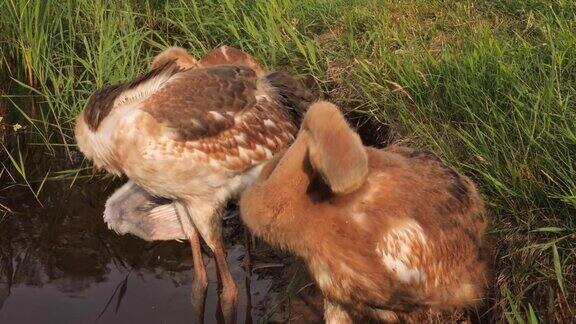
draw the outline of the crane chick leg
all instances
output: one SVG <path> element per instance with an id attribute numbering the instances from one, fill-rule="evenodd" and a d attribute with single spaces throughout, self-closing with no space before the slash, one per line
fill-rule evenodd
<path id="1" fill-rule="evenodd" d="M 221 307 L 225 322 L 226 323 L 235 323 L 238 297 L 238 290 L 231 273 L 226 258 L 226 253 L 223 240 L 219 240 L 216 244 L 214 251 L 214 254 L 218 271 L 222 286 L 222 291 L 220 297 Z"/>
<path id="2" fill-rule="evenodd" d="M 225 323 L 235 323 L 237 306 L 238 293 L 238 289 L 234 281 L 226 260 L 226 252 L 222 234 L 222 222 L 218 213 L 219 207 L 217 203 L 212 204 L 202 201 L 202 203 L 197 202 L 194 204 L 187 205 L 189 214 L 191 217 L 195 226 L 204 240 L 211 249 L 213 251 L 219 276 L 222 286 L 222 291 L 220 295 L 220 303 L 224 318 Z"/>
<path id="3" fill-rule="evenodd" d="M 196 319 L 195 323 L 203 323 L 204 311 L 208 281 L 205 266 L 203 262 L 202 255 L 200 238 L 197 229 L 191 221 L 191 218 L 185 205 L 180 202 L 175 202 L 175 208 L 184 230 L 189 239 L 192 251 L 195 275 L 192 284 L 192 289 L 191 296 Z"/>

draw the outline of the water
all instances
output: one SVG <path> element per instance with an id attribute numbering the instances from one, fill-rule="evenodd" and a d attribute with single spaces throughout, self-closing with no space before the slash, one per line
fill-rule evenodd
<path id="1" fill-rule="evenodd" d="M 112 191 L 93 184 L 70 189 L 48 189 L 58 193 L 46 199 L 46 208 L 39 208 L 35 202 L 19 203 L 15 208 L 16 214 L 6 215 L 0 223 L 0 323 L 193 323 L 193 314 L 190 299 L 190 292 L 193 273 L 190 248 L 186 242 L 164 242 L 150 243 L 128 235 L 120 236 L 107 229 L 102 220 L 102 212 L 105 199 Z M 241 265 L 244 251 L 237 219 L 232 218 L 226 226 L 229 263 L 239 290 L 238 323 L 261 322 L 277 295 L 271 291 L 275 276 L 254 275 L 248 281 Z M 205 313 L 205 323 L 218 323 L 217 307 L 218 303 L 216 273 L 214 259 L 204 256 L 209 282 Z"/>

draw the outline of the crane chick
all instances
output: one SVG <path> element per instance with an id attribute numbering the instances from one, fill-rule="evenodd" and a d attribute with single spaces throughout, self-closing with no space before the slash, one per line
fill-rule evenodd
<path id="1" fill-rule="evenodd" d="M 266 165 L 259 177 L 242 195 L 240 205 L 242 219 L 255 235 L 274 245 L 290 251 L 303 258 L 313 278 L 325 296 L 325 318 L 328 323 L 352 323 L 365 316 L 387 322 L 401 321 L 409 312 L 425 308 L 448 309 L 471 306 L 481 301 L 486 283 L 486 264 L 481 256 L 485 228 L 487 223 L 483 200 L 470 180 L 448 167 L 433 155 L 395 146 L 380 150 L 363 146 L 359 137 L 348 125 L 336 106 L 326 102 L 312 104 L 306 115 L 296 140 L 288 150 L 278 155 Z"/>
<path id="2" fill-rule="evenodd" d="M 159 217 L 146 219 L 136 227 L 130 227 L 135 215 L 131 214 L 127 222 L 117 224 L 119 229 L 134 233 L 148 239 L 171 239 L 182 238 L 182 234 L 190 241 L 194 260 L 193 300 L 198 322 L 202 321 L 207 279 L 201 254 L 200 235 L 213 251 L 222 285 L 221 304 L 225 322 L 234 322 L 237 303 L 237 289 L 227 264 L 219 213 L 228 200 L 237 195 L 258 175 L 264 163 L 276 153 L 293 141 L 302 115 L 312 99 L 298 81 L 284 73 L 267 73 L 252 64 L 246 55 L 240 55 L 241 61 L 238 65 L 228 49 L 198 62 L 181 49 L 169 49 L 154 60 L 152 70 L 128 82 L 106 86 L 93 93 L 84 109 L 76 120 L 75 135 L 79 148 L 95 165 L 112 173 L 126 175 L 131 181 L 118 190 L 107 203 L 107 210 L 112 211 L 150 200 L 150 196 L 167 198 L 174 201 L 173 205 L 154 205 L 151 210 L 144 206 L 144 214 L 149 213 Z M 154 232 L 161 219 L 168 221 L 167 227 Z M 115 218 L 111 212 L 107 220 Z M 180 229 L 175 225 L 175 220 L 179 221 Z"/>

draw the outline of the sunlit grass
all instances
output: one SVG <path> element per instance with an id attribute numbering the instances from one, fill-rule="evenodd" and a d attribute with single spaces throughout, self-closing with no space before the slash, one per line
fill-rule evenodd
<path id="1" fill-rule="evenodd" d="M 75 150 L 72 128 L 73 121 L 92 91 L 104 84 L 126 80 L 146 70 L 152 56 L 170 45 L 184 46 L 197 56 L 218 45 L 229 44 L 251 53 L 271 69 L 282 68 L 307 78 L 307 83 L 341 105 L 344 109 L 391 123 L 410 144 L 429 148 L 474 179 L 488 199 L 494 221 L 492 226 L 497 300 L 491 302 L 494 320 L 527 323 L 561 321 L 575 316 L 576 192 L 576 3 L 567 0 L 491 1 L 332 1 L 328 0 L 212 1 L 135 1 L 124 3 L 109 1 L 45 1 L 7 0 L 0 3 L 0 89 L 11 111 L 10 125 L 22 125 L 5 145 L 0 176 L 5 191 L 22 186 L 39 199 L 45 181 L 74 181 L 90 175 L 86 164 L 74 169 L 69 163 Z"/>

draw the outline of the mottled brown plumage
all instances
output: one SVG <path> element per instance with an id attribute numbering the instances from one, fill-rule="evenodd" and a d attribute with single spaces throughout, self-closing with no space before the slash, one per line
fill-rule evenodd
<path id="1" fill-rule="evenodd" d="M 183 141 L 191 141 L 215 135 L 234 126 L 234 116 L 243 111 L 252 108 L 257 104 L 256 95 L 256 84 L 257 80 L 254 72 L 247 68 L 231 65 L 222 65 L 209 68 L 202 68 L 186 71 L 179 76 L 178 82 L 173 82 L 163 87 L 151 98 L 144 102 L 142 109 L 147 112 L 161 123 L 176 130 Z"/>
<path id="2" fill-rule="evenodd" d="M 176 218 L 181 222 L 182 230 L 190 240 L 193 250 L 196 276 L 194 285 L 195 299 L 203 302 L 207 280 L 201 257 L 199 233 L 214 252 L 223 285 L 222 304 L 227 322 L 232 320 L 237 291 L 227 267 L 221 235 L 221 223 L 218 212 L 230 198 L 239 194 L 258 174 L 263 163 L 292 142 L 299 125 L 299 109 L 306 109 L 306 102 L 312 101 L 296 80 L 286 75 L 280 80 L 277 74 L 268 74 L 247 54 L 230 57 L 230 53 L 242 53 L 237 50 L 215 50 L 206 58 L 197 61 L 182 49 L 171 48 L 157 57 L 152 64 L 153 70 L 135 80 L 96 91 L 77 120 L 75 133 L 79 148 L 97 166 L 117 174 L 124 174 L 132 181 L 120 189 L 107 203 L 106 220 L 111 227 L 122 233 L 131 232 L 146 239 L 180 239 L 182 232 L 174 230 L 173 222 Z M 140 211 L 129 206 L 131 202 L 145 200 L 148 194 L 173 199 L 175 203 L 170 207 L 146 209 L 147 222 L 139 224 L 131 231 L 130 223 Z M 162 226 L 161 219 L 172 223 L 170 231 L 155 231 L 154 226 Z M 116 206 L 128 206 L 132 217 L 122 218 Z M 288 96 L 290 89 L 298 92 L 298 96 Z M 198 314 L 203 307 L 195 305 Z"/>
<path id="3" fill-rule="evenodd" d="M 397 146 L 391 146 L 382 150 L 362 146 L 357 134 L 351 130 L 337 108 L 329 103 L 321 102 L 310 106 L 297 139 L 287 151 L 279 154 L 265 166 L 258 179 L 243 193 L 240 205 L 242 219 L 254 233 L 270 243 L 288 250 L 302 257 L 326 299 L 325 315 L 328 323 L 348 323 L 367 316 L 387 322 L 396 322 L 409 318 L 409 312 L 424 308 L 448 309 L 473 305 L 481 301 L 487 283 L 486 264 L 482 258 L 483 238 L 487 220 L 483 201 L 472 182 L 449 167 L 431 154 Z"/>

